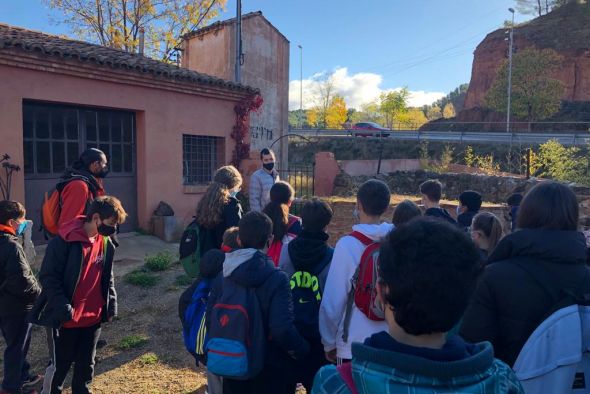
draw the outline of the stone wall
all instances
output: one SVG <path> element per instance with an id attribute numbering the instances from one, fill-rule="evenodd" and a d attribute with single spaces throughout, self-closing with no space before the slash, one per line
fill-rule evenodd
<path id="1" fill-rule="evenodd" d="M 438 179 L 443 185 L 443 199 L 456 200 L 461 192 L 469 189 L 479 191 L 483 196 L 484 201 L 495 203 L 504 203 L 510 194 L 516 192 L 526 193 L 532 187 L 541 181 L 533 178 L 528 180 L 521 178 L 505 176 L 493 176 L 474 174 L 459 174 L 451 173 L 439 174 L 422 170 L 415 171 L 400 171 L 377 177 L 383 180 L 390 186 L 392 193 L 403 195 L 419 195 L 419 185 L 427 179 Z M 338 175 L 334 181 L 334 196 L 348 196 L 356 194 L 359 185 L 373 177 L 367 176 L 351 176 L 343 173 Z M 585 228 L 590 228 L 590 187 L 570 185 L 576 194 L 580 203 L 580 223 Z"/>

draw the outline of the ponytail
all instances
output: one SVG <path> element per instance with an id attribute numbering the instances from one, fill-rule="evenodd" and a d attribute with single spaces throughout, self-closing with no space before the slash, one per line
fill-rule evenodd
<path id="1" fill-rule="evenodd" d="M 281 240 L 288 231 L 289 213 L 289 205 L 294 196 L 294 190 L 289 183 L 282 181 L 278 181 L 270 188 L 270 201 L 264 208 L 262 212 L 269 216 L 273 223 L 273 234 L 275 240 Z"/>
<path id="2" fill-rule="evenodd" d="M 480 212 L 473 218 L 472 225 L 472 229 L 480 232 L 487 238 L 489 246 L 488 255 L 493 251 L 499 242 L 503 235 L 503 230 L 502 225 L 498 217 L 493 214 L 489 212 Z"/>

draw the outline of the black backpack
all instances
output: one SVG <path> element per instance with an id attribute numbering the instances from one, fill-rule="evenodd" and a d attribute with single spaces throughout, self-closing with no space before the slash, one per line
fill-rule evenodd
<path id="1" fill-rule="evenodd" d="M 294 323 L 298 331 L 307 338 L 319 338 L 319 310 L 323 292 L 322 284 L 320 283 L 319 276 L 322 272 L 331 262 L 333 255 L 333 248 L 327 248 L 326 254 L 323 259 L 313 272 L 303 271 L 295 271 L 290 278 L 290 285 L 294 309 Z"/>
<path id="2" fill-rule="evenodd" d="M 200 261 L 201 255 L 200 251 L 199 230 L 199 226 L 195 218 L 187 227 L 184 231 L 181 238 L 179 248 L 179 253 L 180 261 L 187 275 L 191 278 L 195 278 L 199 275 L 200 269 Z"/>

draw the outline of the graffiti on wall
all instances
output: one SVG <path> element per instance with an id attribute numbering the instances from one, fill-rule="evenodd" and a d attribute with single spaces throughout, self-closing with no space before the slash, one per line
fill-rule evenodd
<path id="1" fill-rule="evenodd" d="M 251 126 L 250 129 L 251 138 L 253 142 L 258 142 L 256 141 L 262 142 L 273 141 L 273 129 L 268 128 L 263 126 Z"/>

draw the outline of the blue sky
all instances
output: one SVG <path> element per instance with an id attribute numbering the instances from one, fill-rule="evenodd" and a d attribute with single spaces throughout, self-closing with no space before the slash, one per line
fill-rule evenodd
<path id="1" fill-rule="evenodd" d="M 260 10 L 291 42 L 291 108 L 299 102 L 300 54 L 297 45 L 303 45 L 304 106 L 313 106 L 314 86 L 313 76 L 319 73 L 336 71 L 336 90 L 344 95 L 349 106 L 358 106 L 373 99 L 382 91 L 407 86 L 414 94 L 413 100 L 416 105 L 431 101 L 452 90 L 460 84 L 469 81 L 474 49 L 487 33 L 499 28 L 510 16 L 508 8 L 514 5 L 514 0 L 304 0 L 242 0 L 243 13 Z M 51 23 L 51 15 L 56 16 L 41 0 L 0 0 L 0 22 L 52 33 L 69 34 L 68 27 Z M 223 19 L 235 16 L 235 0 L 228 0 Z M 523 20 L 523 16 L 517 15 L 517 22 Z"/>

